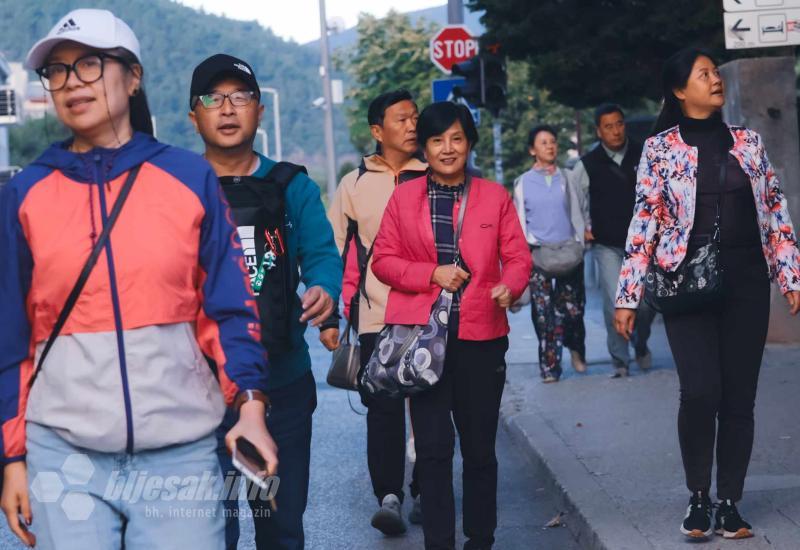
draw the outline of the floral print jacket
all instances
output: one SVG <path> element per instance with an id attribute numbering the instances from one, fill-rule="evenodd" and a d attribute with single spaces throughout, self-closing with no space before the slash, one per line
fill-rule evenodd
<path id="1" fill-rule="evenodd" d="M 698 159 L 697 148 L 684 143 L 677 126 L 648 139 L 645 144 L 638 170 L 635 207 L 628 233 L 624 261 L 621 269 L 615 307 L 636 309 L 643 294 L 645 275 L 653 253 L 662 269 L 674 272 L 685 257 L 695 215 L 696 178 Z M 769 270 L 771 280 L 776 281 L 783 293 L 793 290 L 800 290 L 800 253 L 785 199 L 773 167 L 769 161 L 760 135 L 746 128 L 728 127 L 735 141 L 730 152 L 738 161 L 751 183 L 758 217 L 763 251 Z"/>

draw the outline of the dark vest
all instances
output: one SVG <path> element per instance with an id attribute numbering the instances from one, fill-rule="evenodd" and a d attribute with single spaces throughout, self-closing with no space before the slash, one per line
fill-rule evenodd
<path id="1" fill-rule="evenodd" d="M 642 150 L 641 144 L 630 141 L 621 166 L 617 165 L 608 155 L 603 147 L 599 145 L 581 158 L 589 178 L 589 198 L 591 222 L 591 229 L 596 243 L 613 247 L 624 248 L 635 201 L 636 173 Z"/>

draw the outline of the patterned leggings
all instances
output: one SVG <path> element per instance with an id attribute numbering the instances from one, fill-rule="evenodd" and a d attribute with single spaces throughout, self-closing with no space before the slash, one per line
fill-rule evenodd
<path id="1" fill-rule="evenodd" d="M 583 262 L 572 274 L 550 279 L 535 268 L 530 281 L 532 319 L 539 342 L 539 364 L 542 378 L 549 374 L 559 378 L 562 372 L 560 364 L 564 346 L 580 353 L 585 360 L 585 327 L 583 319 L 586 299 L 584 281 Z"/>

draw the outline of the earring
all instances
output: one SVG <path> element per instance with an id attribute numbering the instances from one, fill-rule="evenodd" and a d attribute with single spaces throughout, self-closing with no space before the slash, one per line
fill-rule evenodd
<path id="1" fill-rule="evenodd" d="M 140 91 L 140 89 L 139 88 L 135 88 L 133 92 L 130 97 L 135 97 L 139 95 Z"/>

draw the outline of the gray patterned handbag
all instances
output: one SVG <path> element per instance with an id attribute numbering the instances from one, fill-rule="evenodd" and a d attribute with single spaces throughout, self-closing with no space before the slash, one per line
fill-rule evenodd
<path id="1" fill-rule="evenodd" d="M 432 308 L 428 323 L 424 325 L 386 325 L 377 337 L 374 351 L 361 375 L 360 383 L 365 392 L 372 396 L 384 396 L 398 398 L 416 395 L 435 385 L 441 378 L 444 366 L 448 332 L 448 325 L 453 294 L 443 289 Z M 470 188 L 470 178 L 468 174 L 466 181 L 463 198 L 461 202 L 454 242 L 459 243 Z M 459 263 L 460 255 L 457 251 L 455 262 Z"/>

